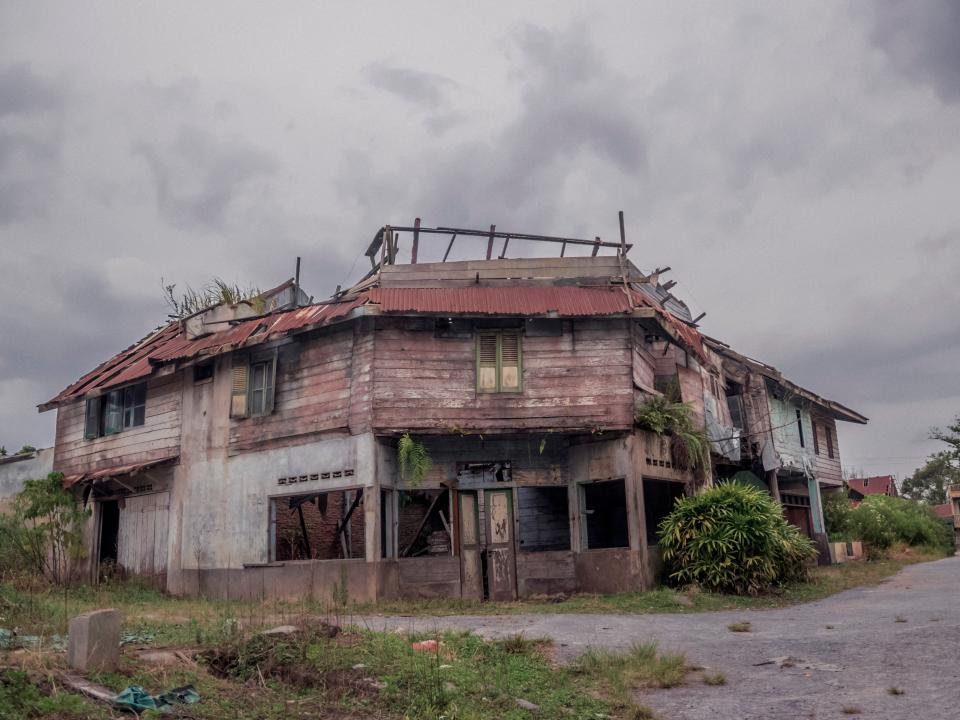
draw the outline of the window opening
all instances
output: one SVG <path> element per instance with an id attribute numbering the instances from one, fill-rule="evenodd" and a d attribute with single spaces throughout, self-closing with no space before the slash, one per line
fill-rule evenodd
<path id="1" fill-rule="evenodd" d="M 828 457 L 833 460 L 835 451 L 834 452 L 833 432 L 831 427 L 827 426 L 826 425 L 825 430 L 826 437 Z"/>
<path id="2" fill-rule="evenodd" d="M 519 520 L 519 543 L 521 552 L 539 552 L 571 549 L 568 492 L 567 487 L 533 487 L 526 486 L 518 488 Z"/>
<path id="3" fill-rule="evenodd" d="M 344 559 L 365 557 L 365 528 L 363 508 L 364 497 L 362 489 L 344 490 L 275 498 L 271 500 L 275 517 L 273 547 L 276 561 L 286 561 L 312 559 Z"/>
<path id="4" fill-rule="evenodd" d="M 585 535 L 587 549 L 617 548 L 629 547 L 625 485 L 624 480 L 604 481 L 581 485 L 581 508 L 586 530 Z"/>
<path id="5" fill-rule="evenodd" d="M 499 461 L 497 462 L 465 463 L 458 464 L 457 479 L 460 487 L 473 487 L 497 483 L 507 483 L 512 482 L 512 461 Z"/>
<path id="6" fill-rule="evenodd" d="M 818 429 L 817 425 L 815 421 L 811 420 L 811 429 L 813 440 L 813 446 L 815 455 L 820 455 L 819 440 L 818 433 Z"/>
<path id="7" fill-rule="evenodd" d="M 648 544 L 655 545 L 659 543 L 658 532 L 660 523 L 672 510 L 677 500 L 684 496 L 684 487 L 682 483 L 666 481 L 644 479 L 643 482 L 646 535 Z"/>
<path id="8" fill-rule="evenodd" d="M 197 383 L 208 381 L 213 379 L 214 375 L 214 365 L 212 362 L 208 362 L 194 366 L 193 370 L 194 374 L 194 382 Z"/>
<path id="9" fill-rule="evenodd" d="M 400 558 L 424 555 L 452 555 L 449 498 L 448 490 L 414 490 L 398 492 L 398 521 L 397 538 Z"/>
<path id="10" fill-rule="evenodd" d="M 797 428 L 799 439 L 799 443 L 801 448 L 805 448 L 805 443 L 803 429 L 801 409 L 796 409 Z"/>

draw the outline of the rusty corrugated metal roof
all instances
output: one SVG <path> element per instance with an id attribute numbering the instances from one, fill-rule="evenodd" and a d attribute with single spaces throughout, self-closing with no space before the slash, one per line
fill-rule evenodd
<path id="1" fill-rule="evenodd" d="M 370 301 L 379 304 L 383 312 L 465 313 L 495 315 L 542 315 L 554 313 L 560 316 L 574 317 L 625 313 L 631 310 L 629 299 L 622 288 L 600 288 L 533 286 L 514 287 L 407 288 L 374 288 L 369 291 Z"/>
<path id="2" fill-rule="evenodd" d="M 88 472 L 65 475 L 63 481 L 63 486 L 67 489 L 82 481 L 93 482 L 106 478 L 132 474 L 165 463 L 171 462 L 178 459 L 180 455 L 173 455 L 150 461 L 110 467 Z"/>
<path id="3" fill-rule="evenodd" d="M 189 339 L 182 330 L 179 322 L 172 322 L 110 359 L 82 377 L 45 404 L 42 408 L 142 379 L 151 375 L 157 366 L 174 361 L 214 355 L 236 348 L 263 343 L 297 330 L 329 324 L 343 318 L 367 299 L 362 295 L 343 302 L 314 305 L 238 322 L 227 329 L 194 339 Z"/>
<path id="4" fill-rule="evenodd" d="M 47 409 L 63 402 L 149 377 L 159 365 L 213 355 L 274 340 L 292 332 L 328 325 L 343 319 L 362 304 L 373 303 L 384 313 L 433 313 L 533 316 L 584 317 L 628 314 L 636 307 L 654 308 L 662 323 L 669 326 L 690 349 L 702 358 L 704 354 L 699 332 L 675 317 L 645 293 L 632 289 L 629 296 L 622 286 L 594 287 L 532 285 L 504 287 L 415 288 L 367 288 L 342 301 L 312 305 L 237 322 L 221 331 L 193 339 L 188 338 L 178 322 L 171 322 L 85 375 L 40 408 Z"/>

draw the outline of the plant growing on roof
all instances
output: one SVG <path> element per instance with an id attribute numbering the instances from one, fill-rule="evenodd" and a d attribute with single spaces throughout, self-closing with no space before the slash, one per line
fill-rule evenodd
<path id="1" fill-rule="evenodd" d="M 661 395 L 650 398 L 635 410 L 635 425 L 661 435 L 670 436 L 671 459 L 675 467 L 683 471 L 692 469 L 704 474 L 708 471 L 710 460 L 710 440 L 705 430 L 694 425 L 691 405 L 681 402 L 672 402 L 668 397 Z"/>
<path id="2" fill-rule="evenodd" d="M 413 439 L 409 433 L 403 433 L 398 443 L 398 461 L 401 478 L 412 487 L 419 487 L 430 470 L 433 464 L 428 451 L 423 444 Z"/>
<path id="3" fill-rule="evenodd" d="M 221 304 L 235 305 L 241 302 L 250 302 L 255 313 L 260 314 L 265 311 L 265 302 L 262 292 L 255 286 L 241 286 L 237 283 L 229 283 L 219 277 L 215 277 L 199 289 L 195 289 L 188 285 L 182 293 L 175 292 L 176 284 L 163 285 L 163 298 L 172 311 L 171 317 L 181 319 Z"/>

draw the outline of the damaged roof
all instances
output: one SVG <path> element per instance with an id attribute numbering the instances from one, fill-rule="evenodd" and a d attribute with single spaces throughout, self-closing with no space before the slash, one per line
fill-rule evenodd
<path id="1" fill-rule="evenodd" d="M 821 407 L 836 419 L 861 424 L 868 424 L 869 418 L 835 401 L 827 399 L 788 380 L 777 368 L 734 351 L 730 346 L 720 341 L 705 335 L 701 335 L 704 343 L 709 349 L 762 375 L 795 395 L 803 398 Z"/>
<path id="2" fill-rule="evenodd" d="M 700 357 L 705 357 L 700 333 L 691 325 L 677 318 L 646 293 L 623 285 L 584 287 L 575 285 L 549 286 L 539 285 L 391 288 L 375 287 L 366 282 L 333 300 L 252 318 L 230 321 L 228 328 L 195 338 L 188 337 L 184 321 L 174 321 L 160 328 L 80 378 L 38 409 L 45 411 L 68 402 L 149 377 L 159 368 L 179 362 L 192 361 L 268 342 L 351 319 L 358 314 L 538 316 L 559 317 L 631 316 L 654 318 L 679 343 Z"/>

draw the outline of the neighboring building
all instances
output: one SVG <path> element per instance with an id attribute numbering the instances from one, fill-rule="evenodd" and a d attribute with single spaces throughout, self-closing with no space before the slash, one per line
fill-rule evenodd
<path id="1" fill-rule="evenodd" d="M 368 250 L 373 268 L 360 283 L 322 303 L 258 314 L 255 303 L 221 305 L 164 326 L 73 383 L 40 410 L 57 409 L 56 469 L 94 511 L 90 526 L 91 578 L 101 563 L 115 563 L 128 572 L 154 576 L 171 592 L 243 597 L 350 597 L 357 600 L 434 595 L 499 599 L 573 591 L 610 592 L 651 587 L 658 571 L 656 525 L 688 487 L 714 479 L 685 467 L 667 439 L 634 426 L 637 405 L 662 392 L 682 397 L 712 434 L 717 476 L 763 466 L 770 490 L 788 505 L 794 496 L 808 521 L 791 518 L 813 534 L 821 524 L 817 482 L 840 478 L 833 420 L 866 421 L 864 417 L 788 383 L 772 370 L 741 372 L 743 357 L 700 335 L 687 309 L 654 274 L 645 277 L 625 256 L 628 245 L 489 233 L 486 260 L 416 264 L 418 234 L 437 230 L 416 228 L 411 264 L 397 264 L 396 229 L 380 231 Z M 491 259 L 494 239 L 520 239 L 591 245 L 593 257 Z M 433 465 L 417 487 L 400 477 L 397 443 L 407 434 L 426 449 Z M 782 417 L 794 404 L 819 427 L 804 426 L 810 442 L 832 443 L 830 453 L 797 452 Z M 762 399 L 779 418 L 763 426 L 754 399 Z M 729 400 L 739 382 L 751 390 L 741 407 Z M 772 434 L 767 447 L 753 427 Z M 617 248 L 614 257 L 595 254 L 604 247 Z"/>
<path id="2" fill-rule="evenodd" d="M 889 475 L 884 476 L 878 476 L 862 478 L 851 478 L 847 481 L 849 498 L 857 504 L 869 495 L 884 495 L 897 498 L 899 494 L 894 477 Z"/>
<path id="3" fill-rule="evenodd" d="M 4 512 L 10 508 L 14 498 L 23 488 L 24 481 L 31 479 L 39 479 L 44 478 L 53 470 L 54 448 L 50 447 L 26 453 L 20 453 L 8 456 L 0 457 L 0 513 Z"/>
<path id="4" fill-rule="evenodd" d="M 955 543 L 960 549 L 960 484 L 951 484 L 948 488 L 948 499 L 952 510 L 953 524 L 955 535 Z"/>
<path id="5" fill-rule="evenodd" d="M 738 448 L 717 460 L 717 477 L 748 477 L 767 490 L 783 504 L 787 519 L 820 544 L 822 561 L 828 561 L 821 495 L 822 491 L 836 491 L 843 483 L 836 427 L 837 420 L 865 425 L 867 418 L 837 402 L 824 398 L 789 381 L 776 368 L 735 352 L 728 346 L 711 338 L 705 338 L 706 347 L 719 357 L 723 375 L 717 379 L 724 389 L 734 427 L 742 433 Z"/>

